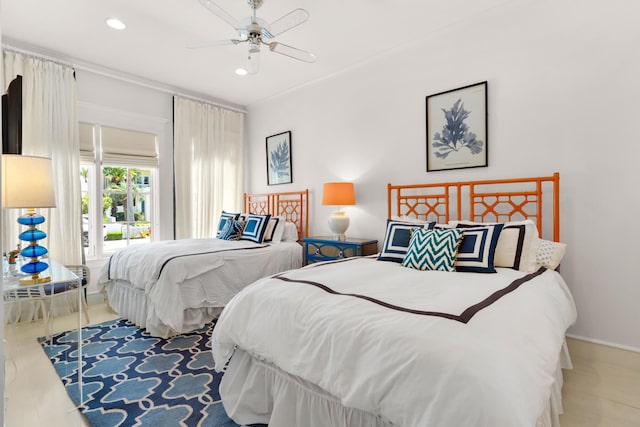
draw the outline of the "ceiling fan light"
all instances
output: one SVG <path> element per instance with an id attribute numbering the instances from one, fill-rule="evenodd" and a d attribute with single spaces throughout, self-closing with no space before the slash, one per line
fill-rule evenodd
<path id="1" fill-rule="evenodd" d="M 251 52 L 248 57 L 247 66 L 247 70 L 249 74 L 257 74 L 259 70 L 260 57 L 259 52 Z"/>
<path id="2" fill-rule="evenodd" d="M 112 28 L 118 30 L 123 30 L 127 27 L 126 26 L 120 19 L 116 18 L 107 18 L 106 21 L 107 25 Z"/>
<path id="3" fill-rule="evenodd" d="M 238 68 L 234 71 L 236 75 L 242 76 L 246 76 L 248 73 L 248 71 L 244 68 Z"/>

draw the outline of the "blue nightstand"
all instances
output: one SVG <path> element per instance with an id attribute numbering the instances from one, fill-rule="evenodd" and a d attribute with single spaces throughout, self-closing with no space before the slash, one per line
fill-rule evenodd
<path id="1" fill-rule="evenodd" d="M 302 239 L 304 247 L 305 265 L 317 262 L 335 260 L 350 257 L 372 255 L 378 253 L 377 244 L 377 240 L 368 239 L 348 238 L 345 240 L 335 240 L 331 237 L 307 237 Z"/>

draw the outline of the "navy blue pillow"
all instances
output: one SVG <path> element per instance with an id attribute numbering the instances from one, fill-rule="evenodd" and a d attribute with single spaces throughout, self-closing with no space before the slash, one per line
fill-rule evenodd
<path id="1" fill-rule="evenodd" d="M 412 228 L 418 228 L 433 229 L 436 222 L 431 222 L 423 224 L 412 222 L 393 220 L 387 220 L 387 224 L 385 237 L 381 251 L 377 259 L 381 261 L 390 261 L 400 263 L 402 262 L 407 252 L 411 238 L 411 232 Z"/>

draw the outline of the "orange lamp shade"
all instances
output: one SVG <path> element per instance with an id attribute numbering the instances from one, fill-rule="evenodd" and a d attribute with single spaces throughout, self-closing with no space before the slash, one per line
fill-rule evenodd
<path id="1" fill-rule="evenodd" d="M 355 199 L 354 184 L 350 182 L 332 182 L 324 184 L 323 193 L 323 198 L 322 205 L 336 205 L 340 206 L 351 205 L 355 205 Z"/>

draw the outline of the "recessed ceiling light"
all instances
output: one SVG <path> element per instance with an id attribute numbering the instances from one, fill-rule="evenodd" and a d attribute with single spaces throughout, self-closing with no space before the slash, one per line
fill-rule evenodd
<path id="1" fill-rule="evenodd" d="M 116 18 L 108 18 L 106 21 L 107 25 L 113 29 L 122 30 L 126 28 L 126 25 L 120 20 Z"/>
<path id="2" fill-rule="evenodd" d="M 234 73 L 240 76 L 244 76 L 248 74 L 248 71 L 246 69 L 242 68 L 237 68 Z"/>

